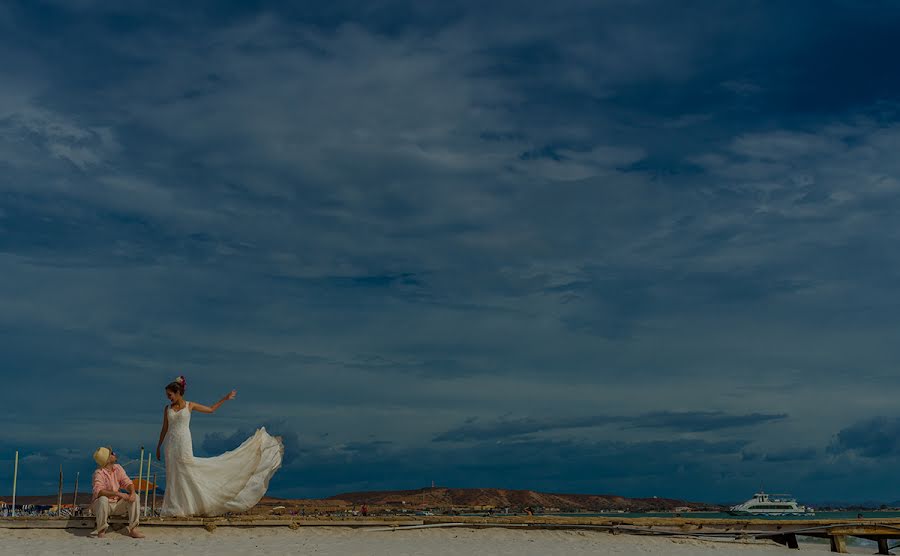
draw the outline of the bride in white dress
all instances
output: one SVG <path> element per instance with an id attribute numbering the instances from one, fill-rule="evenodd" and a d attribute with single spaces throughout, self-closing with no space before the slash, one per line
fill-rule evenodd
<path id="1" fill-rule="evenodd" d="M 166 394 L 171 403 L 164 410 L 163 423 L 156 455 L 159 461 L 161 447 L 165 445 L 166 488 L 161 514 L 169 516 L 214 516 L 244 511 L 254 506 L 266 492 L 270 479 L 281 466 L 284 448 L 280 438 L 271 436 L 262 428 L 234 450 L 209 458 L 194 457 L 190 425 L 191 413 L 213 413 L 226 401 L 234 399 L 237 393 L 233 390 L 211 407 L 184 400 L 185 380 L 182 375 L 166 387 Z"/>

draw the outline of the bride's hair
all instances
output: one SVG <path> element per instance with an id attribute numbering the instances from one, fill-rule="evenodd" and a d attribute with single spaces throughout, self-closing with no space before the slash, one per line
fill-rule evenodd
<path id="1" fill-rule="evenodd" d="M 172 382 L 167 385 L 165 389 L 172 392 L 183 396 L 186 388 L 186 381 L 184 376 L 180 376 Z"/>

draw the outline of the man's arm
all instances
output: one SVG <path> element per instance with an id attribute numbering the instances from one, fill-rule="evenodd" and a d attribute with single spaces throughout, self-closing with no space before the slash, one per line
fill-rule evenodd
<path id="1" fill-rule="evenodd" d="M 101 488 L 101 483 L 99 479 L 99 470 L 95 470 L 92 476 L 92 494 L 95 499 L 99 497 L 104 495 Z"/>
<path id="2" fill-rule="evenodd" d="M 135 499 L 135 495 L 136 497 L 134 484 L 133 483 L 129 485 L 128 485 L 127 489 L 128 493 L 128 497 L 126 498 L 130 501 Z"/>
<path id="3" fill-rule="evenodd" d="M 120 489 L 124 489 L 128 491 L 128 496 L 124 498 L 130 501 L 133 501 L 135 497 L 135 489 L 134 484 L 131 480 L 127 475 L 122 467 L 118 466 L 117 472 L 117 476 L 119 480 Z"/>
<path id="4" fill-rule="evenodd" d="M 117 491 L 105 490 L 101 490 L 98 492 L 98 496 L 104 496 L 108 498 L 117 497 L 125 497 L 124 493 Z"/>

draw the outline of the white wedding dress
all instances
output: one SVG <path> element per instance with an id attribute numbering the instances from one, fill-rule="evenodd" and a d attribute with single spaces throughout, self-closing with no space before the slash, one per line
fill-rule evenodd
<path id="1" fill-rule="evenodd" d="M 266 492 L 270 479 L 281 466 L 284 450 L 281 439 L 270 435 L 262 428 L 237 448 L 221 455 L 209 458 L 194 457 L 190 427 L 191 410 L 188 406 L 178 411 L 167 407 L 168 430 L 165 441 L 166 489 L 161 514 L 165 516 L 215 516 L 227 513 L 244 511 L 256 505 Z"/>

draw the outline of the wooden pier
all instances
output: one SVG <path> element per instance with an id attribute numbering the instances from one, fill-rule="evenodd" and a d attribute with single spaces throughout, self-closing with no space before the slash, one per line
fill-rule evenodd
<path id="1" fill-rule="evenodd" d="M 472 527 L 525 527 L 537 529 L 589 529 L 605 531 L 615 534 L 629 534 L 703 538 L 771 540 L 788 548 L 799 549 L 798 537 L 815 537 L 829 540 L 832 552 L 847 553 L 847 539 L 852 536 L 876 542 L 878 554 L 891 554 L 891 541 L 900 541 L 900 518 L 872 518 L 836 521 L 830 520 L 713 519 L 669 518 L 590 518 L 564 517 L 504 518 L 500 517 L 482 518 L 465 518 L 436 516 L 423 519 L 425 525 L 453 522 Z"/>
<path id="2" fill-rule="evenodd" d="M 590 530 L 607 532 L 613 534 L 624 534 L 743 540 L 770 540 L 792 549 L 799 549 L 798 537 L 815 537 L 829 540 L 832 552 L 847 553 L 847 538 L 854 537 L 870 540 L 877 544 L 878 554 L 890 554 L 892 540 L 900 542 L 900 518 L 869 518 L 845 521 L 809 520 L 716 519 L 666 518 L 601 518 L 595 517 L 513 516 L 477 517 L 462 516 L 394 517 L 301 518 L 297 516 L 236 516 L 213 518 L 149 518 L 141 521 L 141 527 L 197 527 L 212 531 L 219 527 L 288 527 L 292 529 L 307 527 L 345 527 L 365 529 L 371 531 L 393 531 L 441 527 Z M 93 529 L 94 518 L 61 518 L 17 517 L 13 518 L 0 518 L 0 528 L 35 529 Z M 125 526 L 125 519 L 110 519 L 111 526 Z"/>

